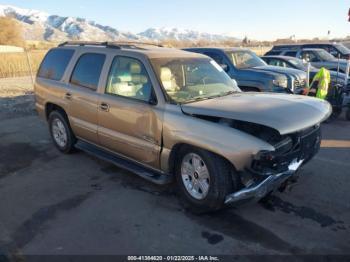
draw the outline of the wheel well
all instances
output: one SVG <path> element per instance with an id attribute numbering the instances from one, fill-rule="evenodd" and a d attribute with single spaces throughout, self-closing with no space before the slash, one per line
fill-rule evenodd
<path id="1" fill-rule="evenodd" d="M 261 91 L 260 89 L 256 87 L 246 86 L 240 86 L 240 89 L 245 92 L 261 92 Z"/>
<path id="2" fill-rule="evenodd" d="M 61 113 L 66 119 L 68 122 L 68 117 L 64 109 L 61 107 L 55 104 L 51 103 L 47 103 L 45 106 L 45 112 L 46 118 L 48 121 L 50 113 L 54 111 L 57 111 Z"/>
<path id="3" fill-rule="evenodd" d="M 171 151 L 168 162 L 169 166 L 169 170 L 171 174 L 174 174 L 175 170 L 175 164 L 178 156 L 178 152 L 179 152 L 181 148 L 185 146 L 205 150 L 219 156 L 221 158 L 225 161 L 236 171 L 236 169 L 235 167 L 229 160 L 222 156 L 210 151 L 188 144 L 183 143 L 179 143 L 179 144 L 174 145 Z"/>

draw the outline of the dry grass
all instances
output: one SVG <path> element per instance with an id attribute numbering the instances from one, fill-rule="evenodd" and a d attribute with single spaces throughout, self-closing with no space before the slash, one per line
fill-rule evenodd
<path id="1" fill-rule="evenodd" d="M 30 70 L 27 59 L 26 53 L 0 53 L 0 78 L 28 76 L 30 75 Z M 41 62 L 47 51 L 48 50 L 33 50 L 28 52 L 30 63 L 32 67 L 33 73 L 35 75 L 39 67 Z M 259 56 L 265 54 L 272 47 L 247 47 L 259 55 Z M 223 46 L 218 44 L 217 46 Z M 187 45 L 191 46 L 189 43 Z M 182 45 L 186 46 L 185 44 Z"/>
<path id="2" fill-rule="evenodd" d="M 30 68 L 28 62 L 26 53 L 0 53 L 0 78 L 13 77 L 26 76 L 30 75 Z M 37 50 L 28 52 L 28 57 L 34 74 L 36 73 L 39 67 L 41 62 L 47 51 L 47 50 Z"/>

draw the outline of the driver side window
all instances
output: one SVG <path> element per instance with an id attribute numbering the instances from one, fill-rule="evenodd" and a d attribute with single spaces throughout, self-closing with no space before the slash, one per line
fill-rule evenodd
<path id="1" fill-rule="evenodd" d="M 107 82 L 107 86 L 105 92 L 107 94 L 114 95 L 131 98 L 147 102 L 150 101 L 152 94 L 152 86 L 149 77 L 143 64 L 138 60 L 133 58 L 123 57 L 115 57 L 111 66 Z"/>
<path id="2" fill-rule="evenodd" d="M 327 49 L 326 51 L 327 51 L 332 55 L 335 57 L 338 57 L 339 53 L 334 47 L 329 47 L 328 51 Z"/>

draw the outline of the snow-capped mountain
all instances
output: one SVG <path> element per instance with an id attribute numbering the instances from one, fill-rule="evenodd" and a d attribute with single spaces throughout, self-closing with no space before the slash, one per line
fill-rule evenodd
<path id="1" fill-rule="evenodd" d="M 193 41 L 201 39 L 205 39 L 211 41 L 227 40 L 230 37 L 226 36 L 217 34 L 211 34 L 192 30 L 173 28 L 150 28 L 138 34 L 140 36 L 151 39 L 164 40 L 168 39 L 183 40 L 193 40 Z"/>
<path id="2" fill-rule="evenodd" d="M 202 39 L 211 41 L 228 40 L 235 40 L 232 37 L 216 34 L 205 33 L 186 29 L 168 28 L 151 28 L 137 34 L 125 31 L 121 31 L 111 27 L 102 25 L 95 22 L 87 20 L 83 18 L 67 17 L 58 16 L 35 10 L 18 8 L 18 7 L 7 5 L 0 5 L 0 16 L 5 16 L 12 17 L 19 21 L 23 26 L 25 39 L 30 40 L 44 40 L 53 41 L 76 40 L 107 41 L 128 40 L 146 40 L 159 41 L 168 39 L 179 40 L 196 41 Z"/>

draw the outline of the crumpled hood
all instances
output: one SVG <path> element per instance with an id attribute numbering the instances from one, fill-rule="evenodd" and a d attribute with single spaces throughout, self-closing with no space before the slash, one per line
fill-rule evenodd
<path id="1" fill-rule="evenodd" d="M 296 79 L 305 79 L 306 77 L 306 73 L 303 71 L 297 69 L 287 68 L 275 66 L 265 65 L 267 66 L 263 66 L 255 67 L 253 68 L 261 71 L 278 73 L 280 74 L 293 76 Z"/>
<path id="2" fill-rule="evenodd" d="M 266 93 L 243 93 L 243 92 L 227 96 L 181 105 L 183 112 L 192 115 L 211 116 L 243 121 L 259 124 L 273 128 L 279 131 L 281 135 L 292 133 L 312 126 L 318 124 L 328 118 L 331 113 L 331 107 L 328 102 L 314 98 L 303 96 Z"/>

